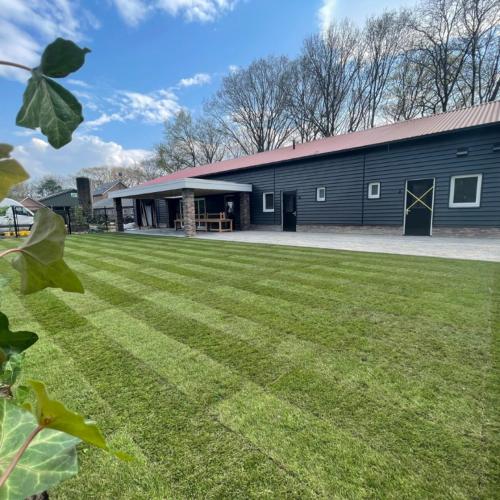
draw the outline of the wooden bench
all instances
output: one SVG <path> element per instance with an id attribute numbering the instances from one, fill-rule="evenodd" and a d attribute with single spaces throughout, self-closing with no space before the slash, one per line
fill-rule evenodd
<path id="1" fill-rule="evenodd" d="M 233 232 L 233 219 L 227 218 L 224 212 L 222 212 L 215 214 L 207 214 L 203 217 L 195 218 L 196 230 L 206 231 L 229 232 Z M 177 230 L 183 228 L 183 219 L 178 215 L 174 222 L 175 228 Z"/>

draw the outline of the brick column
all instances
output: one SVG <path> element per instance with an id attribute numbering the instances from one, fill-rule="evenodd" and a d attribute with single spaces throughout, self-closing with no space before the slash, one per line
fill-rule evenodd
<path id="1" fill-rule="evenodd" d="M 116 228 L 118 232 L 123 232 L 124 230 L 124 224 L 123 213 L 122 202 L 121 198 L 114 198 L 113 201 L 114 201 L 114 205 L 116 216 Z"/>
<path id="2" fill-rule="evenodd" d="M 196 235 L 195 209 L 194 198 L 194 193 L 193 189 L 185 188 L 182 191 L 183 214 L 184 222 L 184 232 L 187 237 L 192 237 Z"/>
<path id="3" fill-rule="evenodd" d="M 250 220 L 250 192 L 240 192 L 240 226 L 241 230 L 249 230 L 251 221 Z"/>

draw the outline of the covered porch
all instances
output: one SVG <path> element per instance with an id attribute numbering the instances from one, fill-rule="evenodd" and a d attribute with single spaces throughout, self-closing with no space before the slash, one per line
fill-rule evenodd
<path id="1" fill-rule="evenodd" d="M 156 216 L 153 212 L 154 205 L 149 208 L 149 204 L 155 200 L 165 200 L 168 217 L 164 227 L 174 230 L 183 230 L 186 236 L 195 236 L 197 231 L 208 231 L 229 232 L 235 229 L 248 230 L 250 226 L 250 195 L 253 185 L 216 180 L 193 178 L 185 178 L 162 183 L 148 184 L 108 193 L 113 200 L 116 212 L 117 230 L 124 231 L 122 199 L 133 199 L 136 204 L 136 221 L 139 227 L 158 227 Z"/>

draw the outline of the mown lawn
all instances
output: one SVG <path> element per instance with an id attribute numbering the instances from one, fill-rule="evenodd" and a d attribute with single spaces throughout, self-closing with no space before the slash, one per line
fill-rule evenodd
<path id="1" fill-rule="evenodd" d="M 53 395 L 99 422 L 114 446 L 137 456 L 136 462 L 124 464 L 94 449 L 81 446 L 81 474 L 52 492 L 54 498 L 74 499 L 87 498 L 327 498 L 490 498 L 496 495 L 497 447 L 494 437 L 498 404 L 498 310 L 500 269 L 497 264 L 193 240 L 116 235 L 72 236 L 67 241 L 66 260 L 79 274 L 86 289 L 85 296 L 49 291 L 26 297 L 18 295 L 18 276 L 5 262 L 0 264 L 9 286 L 2 296 L 2 310 L 11 317 L 14 327 L 37 331 L 42 339 L 28 354 L 27 372 L 46 381 Z"/>

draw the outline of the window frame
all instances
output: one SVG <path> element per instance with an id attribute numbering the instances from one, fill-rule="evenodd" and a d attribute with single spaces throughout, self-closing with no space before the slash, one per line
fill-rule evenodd
<path id="1" fill-rule="evenodd" d="M 262 197 L 263 203 L 263 212 L 266 213 L 271 213 L 275 212 L 275 193 L 273 192 L 263 192 L 263 199 Z M 272 195 L 272 208 L 266 208 L 266 196 L 268 195 Z"/>
<path id="2" fill-rule="evenodd" d="M 381 182 L 379 181 L 375 181 L 373 182 L 369 182 L 368 185 L 367 198 L 370 199 L 380 199 L 381 195 Z M 375 185 L 379 186 L 378 187 L 378 191 L 376 195 L 375 196 L 372 192 L 372 186 L 374 186 Z"/>
<path id="3" fill-rule="evenodd" d="M 316 188 L 316 201 L 319 202 L 325 202 L 326 200 L 326 194 L 327 196 L 326 186 L 321 186 Z M 324 196 L 322 197 L 319 196 L 319 193 L 322 188 L 324 191 Z"/>
<path id="4" fill-rule="evenodd" d="M 473 174 L 464 174 L 451 176 L 450 180 L 449 197 L 449 208 L 479 208 L 481 203 L 482 181 L 483 173 L 475 173 Z M 473 202 L 454 202 L 455 188 L 455 180 L 458 179 L 469 178 L 473 177 L 477 178 L 476 193 L 476 200 Z"/>

